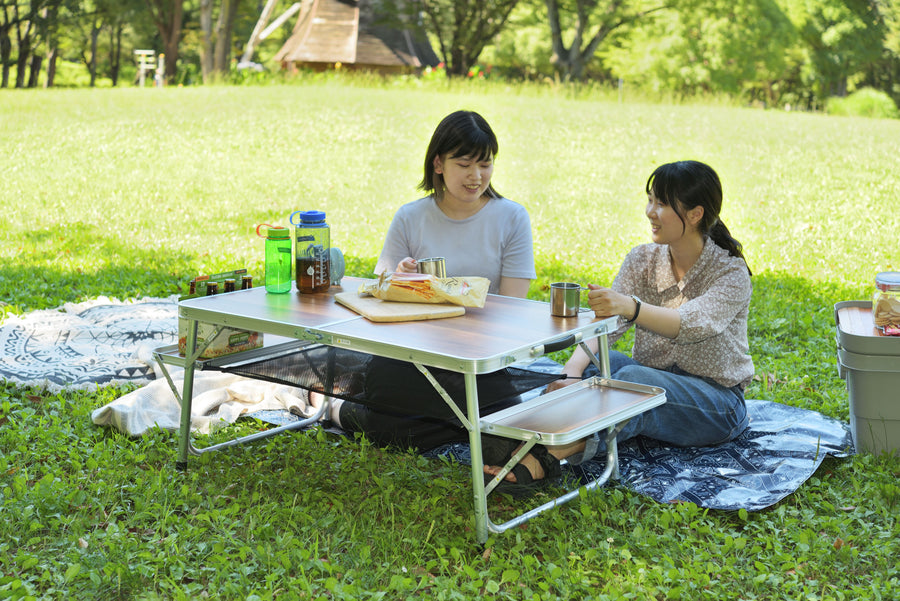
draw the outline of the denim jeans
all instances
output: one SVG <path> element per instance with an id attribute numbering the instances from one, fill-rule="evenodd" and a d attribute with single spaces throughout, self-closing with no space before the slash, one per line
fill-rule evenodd
<path id="1" fill-rule="evenodd" d="M 666 403 L 634 417 L 623 428 L 616 439 L 620 442 L 641 435 L 675 446 L 711 446 L 731 440 L 740 434 L 749 424 L 742 387 L 738 386 L 726 388 L 710 380 L 687 373 L 675 366 L 665 371 L 645 366 L 620 352 L 610 351 L 610 372 L 613 379 L 663 388 L 666 392 Z M 602 432 L 589 438 L 584 452 L 567 458 L 568 463 L 575 465 L 591 458 L 605 450 L 605 437 Z M 598 369 L 591 363 L 583 374 L 584 379 L 598 374 Z"/>

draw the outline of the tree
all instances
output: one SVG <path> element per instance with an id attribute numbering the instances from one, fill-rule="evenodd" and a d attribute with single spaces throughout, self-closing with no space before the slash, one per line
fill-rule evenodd
<path id="1" fill-rule="evenodd" d="M 862 75 L 868 66 L 877 61 L 882 53 L 884 38 L 884 23 L 870 0 L 789 0 L 789 5 L 793 22 L 808 48 L 811 70 L 807 72 L 807 84 L 820 100 L 833 96 L 846 96 L 850 78 Z"/>
<path id="2" fill-rule="evenodd" d="M 2 62 L 2 79 L 0 87 L 8 87 L 12 53 L 12 32 L 15 33 L 17 55 L 16 60 L 16 88 L 36 86 L 43 59 L 38 52 L 42 40 L 47 38 L 48 30 L 47 25 L 48 9 L 59 5 L 63 0 L 0 0 L 0 62 Z"/>
<path id="3" fill-rule="evenodd" d="M 53 87 L 55 78 L 58 55 L 58 20 L 59 6 L 55 5 L 45 9 L 46 28 L 47 32 L 46 38 L 47 46 L 47 74 L 45 82 L 45 87 Z"/>
<path id="4" fill-rule="evenodd" d="M 169 81 L 173 81 L 176 73 L 184 14 L 184 0 L 146 0 L 154 22 L 162 39 L 165 56 L 165 66 L 166 76 Z"/>
<path id="5" fill-rule="evenodd" d="M 438 40 L 440 53 L 449 75 L 454 76 L 465 76 L 477 61 L 484 47 L 490 43 L 502 29 L 519 0 L 422 0 L 410 3 L 414 8 L 418 6 L 424 12 L 428 28 Z"/>
<path id="6" fill-rule="evenodd" d="M 661 2 L 644 3 L 638 0 L 613 0 L 609 1 L 593 0 L 545 0 L 551 36 L 552 52 L 551 61 L 565 80 L 580 80 L 584 75 L 586 67 L 600 47 L 612 33 L 621 28 L 631 25 L 647 15 L 667 7 Z M 563 39 L 564 33 L 572 32 L 572 41 L 567 47 Z"/>
<path id="7" fill-rule="evenodd" d="M 228 73 L 230 66 L 231 53 L 234 25 L 241 0 L 219 0 L 218 7 L 216 0 L 201 0 L 200 7 L 201 51 L 201 72 L 204 83 L 208 82 L 211 78 Z M 216 26 L 212 27 L 215 16 Z"/>
<path id="8" fill-rule="evenodd" d="M 878 16 L 879 23 L 883 23 L 885 33 L 881 58 L 867 66 L 864 80 L 860 84 L 883 90 L 893 97 L 896 104 L 900 105 L 900 0 L 873 0 L 872 5 Z"/>

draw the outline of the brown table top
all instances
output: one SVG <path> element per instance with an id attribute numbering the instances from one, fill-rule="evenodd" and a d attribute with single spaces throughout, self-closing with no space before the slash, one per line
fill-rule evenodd
<path id="1" fill-rule="evenodd" d="M 484 308 L 466 308 L 466 315 L 432 320 L 390 323 L 371 322 L 335 301 L 334 294 L 344 291 L 356 291 L 364 279 L 345 277 L 341 286 L 332 286 L 328 292 L 301 295 L 294 290 L 286 294 L 266 294 L 263 287 L 206 297 L 188 299 L 180 303 L 180 316 L 200 321 L 313 341 L 388 357 L 422 362 L 426 364 L 461 371 L 485 373 L 542 353 L 532 353 L 531 348 L 575 334 L 588 339 L 615 327 L 615 319 L 600 320 L 587 310 L 574 317 L 562 318 L 550 315 L 549 303 L 489 294 Z"/>

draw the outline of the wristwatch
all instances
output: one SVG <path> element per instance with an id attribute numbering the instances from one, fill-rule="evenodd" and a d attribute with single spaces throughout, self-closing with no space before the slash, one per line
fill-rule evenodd
<path id="1" fill-rule="evenodd" d="M 642 302 L 636 295 L 631 295 L 631 297 L 636 304 L 636 308 L 634 314 L 631 319 L 626 320 L 627 323 L 631 323 L 635 322 L 639 315 L 642 306 Z"/>

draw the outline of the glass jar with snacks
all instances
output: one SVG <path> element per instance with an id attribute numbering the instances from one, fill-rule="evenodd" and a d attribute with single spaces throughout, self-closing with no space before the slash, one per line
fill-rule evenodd
<path id="1" fill-rule="evenodd" d="M 900 325 L 900 272 L 891 271 L 878 273 L 875 280 L 876 288 L 873 297 L 873 318 L 875 325 L 884 329 L 886 334 L 890 330 L 896 330 Z"/>

